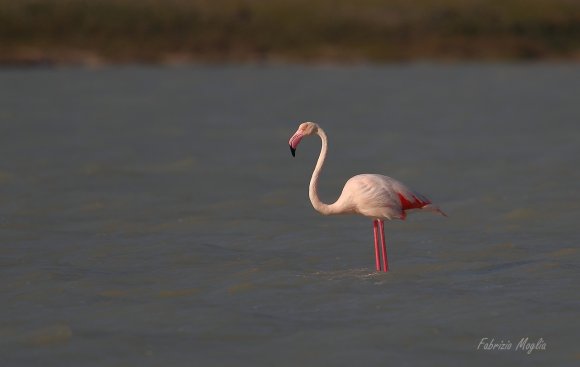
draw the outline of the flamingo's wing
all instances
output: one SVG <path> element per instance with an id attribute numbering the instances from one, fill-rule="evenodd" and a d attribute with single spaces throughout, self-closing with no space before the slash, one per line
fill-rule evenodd
<path id="1" fill-rule="evenodd" d="M 423 195 L 413 191 L 400 182 L 388 176 L 373 174 L 363 174 L 352 177 L 346 184 L 341 197 L 346 193 L 356 212 L 369 217 L 377 218 L 392 219 L 394 218 L 405 219 L 406 215 L 405 211 L 413 209 L 426 209 L 430 206 L 431 202 L 428 198 Z"/>
<path id="2" fill-rule="evenodd" d="M 402 187 L 399 187 L 398 195 L 400 200 L 402 209 L 404 215 L 407 210 L 419 209 L 425 211 L 430 211 L 435 212 L 443 216 L 448 217 L 438 206 L 433 204 L 430 199 L 423 195 L 404 186 L 403 184 L 399 183 Z"/>

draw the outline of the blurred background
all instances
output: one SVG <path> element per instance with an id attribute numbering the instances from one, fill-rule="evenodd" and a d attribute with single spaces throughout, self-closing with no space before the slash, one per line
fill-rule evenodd
<path id="1" fill-rule="evenodd" d="M 574 0 L 220 0 L 0 0 L 0 343 L 0 366 L 349 366 L 365 364 L 407 366 L 579 366 L 580 183 L 580 1 Z M 334 202 L 348 178 L 360 173 L 379 173 L 395 177 L 440 205 L 449 218 L 422 213 L 385 224 L 391 272 L 374 272 L 372 221 L 361 217 L 323 217 L 314 211 L 308 199 L 308 182 L 320 150 L 320 139 L 304 139 L 292 159 L 287 140 L 304 120 L 317 121 L 329 135 L 329 153 L 318 189 L 323 202 Z M 513 345 L 508 351 L 477 349 L 483 338 Z M 546 348 L 530 353 L 515 349 L 522 338 Z"/>
<path id="2" fill-rule="evenodd" d="M 580 3 L 575 0 L 340 0 L 221 0 L 217 1 L 201 0 L 0 0 L 0 63 L 35 63 L 82 64 L 120 62 L 173 63 L 196 62 L 260 62 L 265 61 L 288 62 L 379 62 L 423 59 L 438 60 L 536 60 L 541 59 L 578 60 L 580 56 Z"/>

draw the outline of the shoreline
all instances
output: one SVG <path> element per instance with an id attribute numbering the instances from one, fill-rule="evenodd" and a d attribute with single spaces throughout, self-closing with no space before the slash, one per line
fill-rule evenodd
<path id="1" fill-rule="evenodd" d="M 414 57 L 394 58 L 372 58 L 345 56 L 341 57 L 315 56 L 308 57 L 279 55 L 245 55 L 229 56 L 213 54 L 195 55 L 183 53 L 170 53 L 157 55 L 153 58 L 129 57 L 117 58 L 103 57 L 97 53 L 84 50 L 62 50 L 49 52 L 28 50 L 22 53 L 15 53 L 9 56 L 0 53 L 0 68 L 75 67 L 98 68 L 112 66 L 135 65 L 165 66 L 210 65 L 310 65 L 314 66 L 325 65 L 348 66 L 366 65 L 417 64 L 423 63 L 432 64 L 539 64 L 547 63 L 552 64 L 580 64 L 580 54 L 567 56 L 557 55 L 547 55 L 540 57 L 464 57 L 445 55 L 427 55 Z"/>

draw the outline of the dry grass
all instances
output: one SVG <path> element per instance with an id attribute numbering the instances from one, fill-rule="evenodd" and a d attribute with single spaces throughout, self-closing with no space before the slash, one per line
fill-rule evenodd
<path id="1" fill-rule="evenodd" d="M 359 61 L 396 61 L 414 59 L 440 59 L 506 60 L 551 58 L 576 60 L 580 55 L 580 1 L 572 0 L 245 0 L 0 0 L 0 62 L 124 62 L 245 61 L 274 60 L 308 62 L 321 60 L 342 62 Z"/>

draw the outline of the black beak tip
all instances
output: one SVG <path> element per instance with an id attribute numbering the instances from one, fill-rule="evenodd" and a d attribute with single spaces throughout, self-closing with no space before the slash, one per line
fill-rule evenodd
<path id="1" fill-rule="evenodd" d="M 296 149 L 295 149 L 291 146 L 290 145 L 290 150 L 293 157 L 295 157 L 295 153 Z"/>

